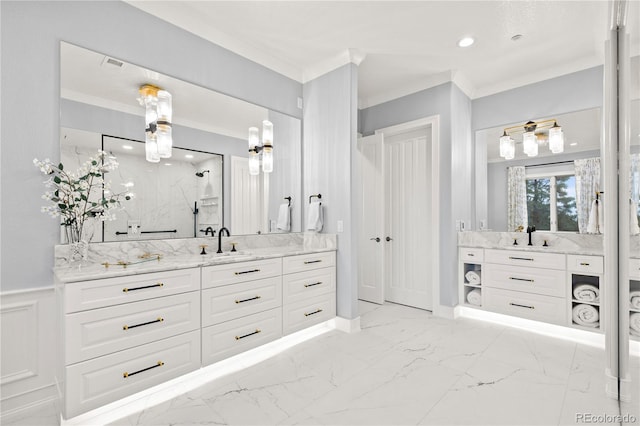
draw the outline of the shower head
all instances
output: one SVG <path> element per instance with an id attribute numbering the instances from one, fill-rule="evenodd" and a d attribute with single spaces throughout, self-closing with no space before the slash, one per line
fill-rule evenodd
<path id="1" fill-rule="evenodd" d="M 210 173 L 210 171 L 208 170 L 204 170 L 200 172 L 196 172 L 195 175 L 198 177 L 204 177 L 205 172 L 206 173 Z"/>

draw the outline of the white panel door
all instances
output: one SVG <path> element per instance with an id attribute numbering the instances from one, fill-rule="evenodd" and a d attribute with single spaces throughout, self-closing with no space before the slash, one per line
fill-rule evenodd
<path id="1" fill-rule="evenodd" d="M 434 230 L 432 226 L 430 201 L 432 188 L 431 169 L 432 160 L 430 131 L 422 130 L 393 136 L 385 140 L 385 151 L 386 211 L 385 217 L 386 229 L 383 242 L 386 246 L 385 285 L 385 300 L 428 310 L 432 310 L 432 286 L 431 279 L 433 263 L 431 245 Z"/>
<path id="2" fill-rule="evenodd" d="M 359 182 L 358 201 L 359 228 L 358 253 L 358 298 L 367 301 L 380 304 L 384 303 L 384 287 L 383 283 L 384 275 L 384 193 L 383 160 L 383 136 L 379 134 L 366 137 L 359 139 L 358 144 L 359 159 L 361 181 Z"/>
<path id="3" fill-rule="evenodd" d="M 263 221 L 266 216 L 264 210 L 264 197 L 262 183 L 262 174 L 255 176 L 249 175 L 248 158 L 231 156 L 231 213 L 230 230 L 233 235 L 255 234 L 264 232 Z"/>

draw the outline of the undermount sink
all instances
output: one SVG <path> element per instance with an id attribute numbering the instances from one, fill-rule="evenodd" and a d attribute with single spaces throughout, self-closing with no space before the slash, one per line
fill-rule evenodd
<path id="1" fill-rule="evenodd" d="M 244 259 L 249 258 L 255 256 L 251 253 L 246 251 L 238 251 L 234 252 L 212 253 L 208 253 L 205 255 L 201 255 L 201 258 L 206 259 Z"/>

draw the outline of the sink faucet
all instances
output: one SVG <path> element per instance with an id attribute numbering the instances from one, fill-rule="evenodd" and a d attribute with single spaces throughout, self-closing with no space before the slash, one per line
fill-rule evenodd
<path id="1" fill-rule="evenodd" d="M 535 226 L 528 226 L 526 232 L 527 230 L 528 236 L 528 245 L 530 246 L 534 245 L 532 243 L 532 233 L 536 231 Z"/>
<path id="2" fill-rule="evenodd" d="M 210 226 L 204 230 L 205 236 L 209 235 L 210 232 L 213 238 L 215 235 L 215 230 Z"/>
<path id="3" fill-rule="evenodd" d="M 223 253 L 221 245 L 221 239 L 223 235 L 223 232 L 226 232 L 226 236 L 230 236 L 230 232 L 229 231 L 226 227 L 222 227 L 218 232 L 218 248 L 217 252 L 218 254 Z"/>

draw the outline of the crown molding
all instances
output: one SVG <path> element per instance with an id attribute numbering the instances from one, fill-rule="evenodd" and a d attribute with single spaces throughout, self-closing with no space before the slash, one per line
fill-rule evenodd
<path id="1" fill-rule="evenodd" d="M 302 81 L 303 84 L 315 79 L 349 63 L 354 63 L 357 67 L 365 59 L 366 53 L 354 48 L 347 48 L 334 56 L 318 62 L 304 70 Z"/>

